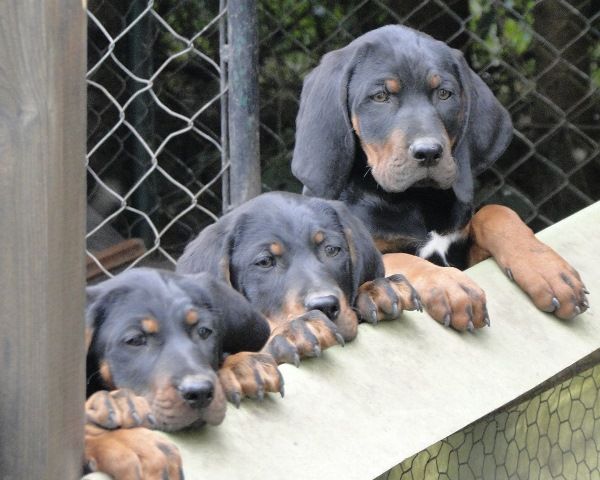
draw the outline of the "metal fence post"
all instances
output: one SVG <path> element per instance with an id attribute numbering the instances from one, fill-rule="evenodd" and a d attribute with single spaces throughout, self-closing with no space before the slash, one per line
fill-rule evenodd
<path id="1" fill-rule="evenodd" d="M 257 8 L 255 0 L 228 0 L 229 72 L 229 140 L 231 165 L 230 170 L 230 206 L 234 207 L 259 194 L 261 189 L 260 174 L 259 135 L 258 58 Z"/>
<path id="2" fill-rule="evenodd" d="M 85 158 L 85 118 L 86 18 L 82 2 L 63 0 L 48 2 L 9 0 L 0 3 L 0 172 L 0 336 L 0 476 L 3 480 L 32 479 L 76 479 L 81 475 L 84 418 L 85 366 L 83 312 L 84 308 Z"/>

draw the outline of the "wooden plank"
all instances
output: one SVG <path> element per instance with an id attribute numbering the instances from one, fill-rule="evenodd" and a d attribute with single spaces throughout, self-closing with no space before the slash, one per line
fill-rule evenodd
<path id="1" fill-rule="evenodd" d="M 578 269 L 590 291 L 591 309 L 572 321 L 561 321 L 536 309 L 518 287 L 509 281 L 491 259 L 467 271 L 486 291 L 492 326 L 471 334 L 452 332 L 417 312 L 406 313 L 400 321 L 360 326 L 358 338 L 344 348 L 336 347 L 326 351 L 321 358 L 303 362 L 299 369 L 285 364 L 282 369 L 286 382 L 286 399 L 271 397 L 262 402 L 246 401 L 239 410 L 230 407 L 222 426 L 170 435 L 183 452 L 186 480 L 235 478 L 239 480 L 301 478 L 305 480 L 335 478 L 363 480 L 374 478 L 414 454 L 513 400 L 574 363 L 600 348 L 600 323 L 598 318 L 600 283 L 600 251 L 596 239 L 600 238 L 600 202 L 543 231 L 539 236 L 563 255 Z"/>
<path id="2" fill-rule="evenodd" d="M 83 319 L 84 300 L 85 172 L 84 168 L 86 101 L 85 93 L 86 15 L 81 1 L 4 0 L 0 5 L 0 166 L 0 345 L 0 477 L 7 480 L 77 478 L 80 474 L 82 455 L 84 386 L 85 373 Z"/>

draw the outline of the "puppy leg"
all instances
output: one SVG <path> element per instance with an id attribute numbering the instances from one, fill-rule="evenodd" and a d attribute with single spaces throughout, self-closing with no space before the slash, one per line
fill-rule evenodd
<path id="1" fill-rule="evenodd" d="M 290 320 L 276 320 L 270 319 L 271 327 L 271 337 L 265 349 L 274 356 L 277 363 L 292 363 L 299 367 L 300 358 L 320 356 L 323 350 L 337 344 L 344 345 L 346 340 L 351 340 L 356 334 L 358 320 L 355 313 L 349 309 L 342 310 L 339 321 L 343 320 L 345 335 L 341 333 L 337 325 L 319 310 L 312 310 Z"/>
<path id="2" fill-rule="evenodd" d="M 104 390 L 96 392 L 88 398 L 85 405 L 86 421 L 105 429 L 109 429 L 143 427 L 152 428 L 156 425 L 156 421 L 151 413 L 150 407 L 145 399 L 126 389 L 119 389 L 111 391 Z"/>
<path id="3" fill-rule="evenodd" d="M 265 392 L 279 392 L 282 397 L 284 396 L 284 380 L 273 357 L 269 353 L 259 352 L 242 352 L 226 357 L 218 373 L 220 382 L 229 401 L 238 407 L 243 397 L 249 397 L 263 399 Z"/>
<path id="4" fill-rule="evenodd" d="M 586 310 L 589 306 L 586 296 L 587 291 L 577 271 L 552 249 L 538 240 L 514 211 L 499 205 L 488 205 L 479 210 L 472 219 L 470 226 L 470 233 L 475 248 L 469 259 L 473 262 L 482 258 L 487 254 L 492 256 L 510 279 L 515 281 L 531 298 L 536 306 L 543 311 L 550 312 L 563 319 L 569 319 Z"/>
<path id="5" fill-rule="evenodd" d="M 359 293 L 356 303 L 361 320 L 374 324 L 381 320 L 390 320 L 398 318 L 401 314 L 403 310 L 422 310 L 421 300 L 417 292 L 407 279 L 401 274 L 397 274 L 384 278 L 380 278 L 364 283 L 359 289 Z"/>
<path id="6" fill-rule="evenodd" d="M 106 473 L 116 480 L 183 480 L 183 475 L 181 457 L 176 446 L 159 433 L 143 428 L 108 430 L 101 428 L 96 425 L 88 423 L 85 428 L 84 451 L 85 460 L 84 468 L 87 473 L 98 471 Z"/>
<path id="7" fill-rule="evenodd" d="M 423 305 L 428 314 L 437 321 L 447 326 L 451 326 L 459 330 L 472 330 L 489 324 L 489 318 L 487 314 L 485 292 L 463 272 L 455 268 L 449 267 L 439 267 L 419 257 L 412 255 L 399 253 L 383 255 L 386 276 L 402 273 L 410 282 L 418 294 Z"/>

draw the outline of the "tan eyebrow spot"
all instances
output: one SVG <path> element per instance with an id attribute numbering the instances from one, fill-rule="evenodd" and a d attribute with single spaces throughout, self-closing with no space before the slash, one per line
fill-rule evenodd
<path id="1" fill-rule="evenodd" d="M 154 334 L 158 332 L 159 330 L 159 325 L 158 321 L 154 318 L 150 317 L 146 317 L 148 318 L 144 318 L 141 322 L 143 331 L 150 334 Z"/>
<path id="2" fill-rule="evenodd" d="M 273 255 L 277 256 L 281 256 L 283 253 L 284 249 L 282 245 L 278 242 L 275 242 L 270 245 L 270 251 Z"/>
<path id="3" fill-rule="evenodd" d="M 399 80 L 395 79 L 388 79 L 384 82 L 386 88 L 388 92 L 393 93 L 397 93 L 399 92 L 401 88 L 401 84 Z"/>
<path id="4" fill-rule="evenodd" d="M 441 78 L 439 75 L 435 74 L 433 75 L 431 75 L 429 79 L 429 87 L 433 89 L 438 88 L 441 83 Z"/>
<path id="5" fill-rule="evenodd" d="M 185 316 L 185 320 L 186 324 L 192 326 L 198 323 L 199 319 L 199 317 L 198 313 L 195 309 L 191 309 L 186 312 Z"/>
<path id="6" fill-rule="evenodd" d="M 312 241 L 317 245 L 319 245 L 324 241 L 325 237 L 324 233 L 320 231 L 317 231 L 313 236 Z"/>

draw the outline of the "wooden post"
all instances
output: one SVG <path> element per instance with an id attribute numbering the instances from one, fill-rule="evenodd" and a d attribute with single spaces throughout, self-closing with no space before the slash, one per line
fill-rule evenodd
<path id="1" fill-rule="evenodd" d="M 258 51 L 257 7 L 255 0 L 228 0 L 228 25 L 229 45 L 228 66 L 229 83 L 228 104 L 229 126 L 229 152 L 231 163 L 229 177 L 230 181 L 229 190 L 230 207 L 235 207 L 261 193 L 260 170 L 259 133 Z"/>
<path id="2" fill-rule="evenodd" d="M 85 157 L 85 117 L 86 19 L 84 5 L 80 1 L 3 0 L 0 4 L 0 178 L 0 478 L 4 480 L 45 479 L 74 479 L 80 477 L 82 461 L 85 370 L 83 312 L 84 305 Z"/>

